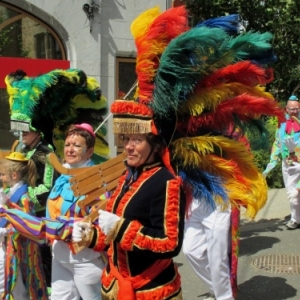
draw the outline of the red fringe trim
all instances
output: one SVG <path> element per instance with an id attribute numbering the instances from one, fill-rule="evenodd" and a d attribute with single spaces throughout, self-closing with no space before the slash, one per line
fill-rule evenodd
<path id="1" fill-rule="evenodd" d="M 179 292 L 181 285 L 181 281 L 180 276 L 176 268 L 176 274 L 172 281 L 165 285 L 158 287 L 158 288 L 147 291 L 142 291 L 136 292 L 136 300 L 146 300 L 161 299 L 165 299 L 169 298 L 173 295 L 177 294 Z"/>
<path id="2" fill-rule="evenodd" d="M 111 106 L 111 112 L 114 114 L 126 114 L 134 116 L 134 115 L 152 118 L 153 114 L 153 112 L 150 108 L 143 104 L 137 102 L 124 100 L 116 100 Z"/>
<path id="3" fill-rule="evenodd" d="M 165 231 L 165 238 L 154 238 L 151 236 L 147 236 L 143 234 L 140 230 L 136 232 L 138 228 L 137 224 L 133 224 L 133 228 L 131 229 L 132 226 L 125 232 L 123 240 L 121 242 L 122 249 L 131 250 L 134 243 L 139 249 L 150 249 L 156 252 L 164 252 L 173 251 L 177 247 L 178 243 L 178 229 L 180 201 L 180 184 L 177 179 L 173 179 L 168 182 L 166 194 L 167 201 L 165 209 L 165 218 L 164 216 L 165 224 L 164 223 Z"/>
<path id="4" fill-rule="evenodd" d="M 95 246 L 94 245 L 93 250 L 97 252 L 101 252 L 104 251 L 104 250 L 106 246 L 105 242 L 106 236 L 104 234 L 97 225 L 96 227 L 95 225 L 95 227 L 97 231 L 97 242 Z"/>

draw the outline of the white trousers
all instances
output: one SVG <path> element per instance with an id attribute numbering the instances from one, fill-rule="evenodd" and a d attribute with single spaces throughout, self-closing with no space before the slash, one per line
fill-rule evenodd
<path id="1" fill-rule="evenodd" d="M 297 184 L 300 179 L 300 174 L 290 175 L 287 172 L 288 166 L 285 161 L 282 161 L 282 170 L 283 178 L 285 186 L 287 192 L 295 190 Z M 291 200 L 290 203 L 291 216 L 291 220 L 297 223 L 300 223 L 300 191 L 298 194 L 298 204 L 294 204 Z"/>
<path id="2" fill-rule="evenodd" d="M 22 277 L 20 269 L 19 269 L 16 283 L 15 287 L 13 291 L 14 299 L 17 300 L 29 300 L 29 296 L 27 291 L 22 281 Z M 5 268 L 6 252 L 4 246 L 4 244 L 1 244 L 0 249 L 0 297 L 4 291 L 5 277 Z"/>
<path id="3" fill-rule="evenodd" d="M 105 266 L 105 265 L 101 257 L 95 259 L 87 262 L 75 263 L 63 263 L 57 260 L 54 255 L 52 262 L 52 283 L 51 300 L 79 300 L 81 296 L 83 300 L 101 300 L 101 280 L 102 272 Z"/>
<path id="4" fill-rule="evenodd" d="M 231 243 L 230 226 L 230 209 L 221 212 L 218 208 L 214 210 L 202 201 L 199 205 L 198 200 L 194 199 L 191 208 L 191 216 L 186 220 L 185 227 L 185 232 L 183 246 L 183 252 L 196 273 L 209 287 L 210 293 L 214 294 L 217 300 L 234 300 L 230 280 L 229 253 Z"/>

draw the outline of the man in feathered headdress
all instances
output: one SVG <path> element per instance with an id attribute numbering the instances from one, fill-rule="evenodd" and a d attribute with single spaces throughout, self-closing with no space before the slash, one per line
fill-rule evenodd
<path id="1" fill-rule="evenodd" d="M 299 115 L 299 104 L 297 96 L 292 95 L 287 102 L 285 110 L 286 110 L 286 118 L 285 122 L 281 123 L 279 128 L 276 130 L 274 143 L 273 143 L 270 157 L 270 161 L 263 173 L 266 177 L 280 160 L 280 156 L 281 154 L 282 166 L 282 172 L 284 183 L 286 189 L 289 202 L 290 202 L 291 216 L 290 220 L 286 223 L 286 227 L 291 230 L 296 229 L 300 223 L 300 206 L 299 204 L 300 198 L 298 182 L 300 178 L 300 169 L 298 166 L 297 162 L 300 162 L 300 123 L 298 119 Z"/>
<path id="2" fill-rule="evenodd" d="M 11 130 L 16 131 L 20 136 L 19 144 L 16 146 L 19 151 L 25 154 L 26 159 L 32 159 L 35 163 L 37 172 L 36 183 L 34 187 L 28 187 L 28 192 L 32 200 L 35 204 L 35 212 L 38 217 L 46 217 L 46 202 L 51 189 L 58 174 L 56 172 L 51 164 L 47 160 L 47 155 L 53 151 L 53 146 L 47 142 L 42 131 L 41 130 L 42 124 L 36 121 L 37 118 L 36 113 L 31 115 L 21 107 L 30 106 L 30 99 L 25 97 L 30 92 L 26 90 L 26 84 L 21 88 L 18 87 L 25 83 L 26 74 L 23 71 L 19 70 L 10 74 L 6 78 L 7 90 L 10 97 L 11 111 Z M 42 246 L 40 249 L 47 286 L 51 287 L 51 258 L 52 256 L 50 247 Z M 16 100 L 16 98 L 22 98 L 22 106 Z"/>

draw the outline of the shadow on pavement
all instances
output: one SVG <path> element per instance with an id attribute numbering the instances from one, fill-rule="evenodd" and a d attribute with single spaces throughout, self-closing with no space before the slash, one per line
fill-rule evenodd
<path id="1" fill-rule="evenodd" d="M 244 282 L 238 286 L 239 290 L 238 296 L 237 296 L 236 300 L 251 300 L 268 299 L 277 300 L 292 299 L 296 296 L 297 290 L 285 282 L 288 281 L 284 278 L 276 277 L 258 276 L 254 276 L 249 280 Z"/>
<path id="2" fill-rule="evenodd" d="M 240 226 L 241 236 L 245 237 L 254 235 L 258 235 L 259 233 L 268 231 L 273 232 L 286 230 L 285 228 L 285 224 L 287 223 L 291 216 L 287 216 L 283 219 L 271 219 L 273 220 L 262 219 L 257 222 L 251 221 L 253 222 L 246 222 L 242 220 Z"/>
<path id="3" fill-rule="evenodd" d="M 240 251 L 239 256 L 248 255 L 252 255 L 260 251 L 265 249 L 272 248 L 274 244 L 279 243 L 280 239 L 273 237 L 257 236 L 253 236 L 255 237 L 250 237 L 243 239 L 240 240 Z"/>
<path id="4" fill-rule="evenodd" d="M 279 238 L 272 236 L 260 236 L 261 233 L 271 232 L 275 233 L 276 232 L 282 232 L 287 230 L 284 224 L 289 220 L 289 215 L 283 219 L 263 220 L 258 221 L 260 222 L 253 222 L 241 225 L 240 240 L 240 249 L 239 256 L 248 255 L 252 255 L 262 250 L 272 248 L 273 246 L 281 241 Z"/>

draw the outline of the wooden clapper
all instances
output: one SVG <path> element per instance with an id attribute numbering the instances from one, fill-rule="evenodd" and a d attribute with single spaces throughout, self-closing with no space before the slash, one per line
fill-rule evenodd
<path id="1" fill-rule="evenodd" d="M 70 180 L 71 186 L 75 196 L 81 196 L 86 195 L 85 199 L 80 201 L 78 204 L 80 207 L 89 206 L 92 212 L 84 218 L 83 222 L 93 222 L 98 216 L 98 209 L 105 209 L 107 201 L 99 199 L 100 196 L 106 192 L 113 191 L 117 186 L 120 177 L 126 169 L 124 162 L 126 156 L 124 152 L 123 153 L 112 159 L 100 164 L 93 166 L 81 168 L 68 169 L 62 166 L 56 155 L 52 152 L 48 156 L 50 162 L 56 170 L 61 174 L 69 175 L 71 176 Z"/>
<path id="2" fill-rule="evenodd" d="M 6 157 L 4 156 L 8 156 L 11 152 L 15 152 L 16 148 L 19 143 L 19 140 L 15 140 L 10 150 L 6 151 L 4 151 L 0 150 L 0 158 L 3 159 Z"/>

